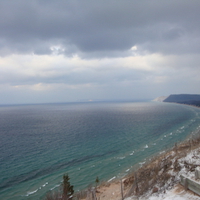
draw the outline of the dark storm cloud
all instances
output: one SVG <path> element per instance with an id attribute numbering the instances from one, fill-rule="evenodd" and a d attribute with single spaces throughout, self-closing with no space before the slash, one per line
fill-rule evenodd
<path id="1" fill-rule="evenodd" d="M 69 55 L 78 54 L 84 57 L 106 57 L 120 55 L 124 56 L 128 54 L 128 51 L 132 46 L 137 45 L 139 51 L 144 51 L 175 54 L 186 53 L 199 52 L 200 50 L 198 43 L 200 30 L 199 22 L 200 14 L 199 10 L 200 6 L 200 1 L 171 0 L 167 1 L 154 0 L 150 1 L 116 1 L 112 0 L 106 1 L 95 1 L 89 0 L 81 1 L 75 0 L 71 1 L 51 0 L 30 1 L 22 0 L 0 0 L 0 51 L 1 55 L 6 55 L 12 53 L 21 53 L 52 54 L 51 47 L 55 45 L 61 46 L 64 50 L 60 52 Z"/>

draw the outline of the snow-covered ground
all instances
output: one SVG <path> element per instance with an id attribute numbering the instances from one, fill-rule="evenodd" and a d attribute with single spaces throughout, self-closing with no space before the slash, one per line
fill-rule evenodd
<path id="1" fill-rule="evenodd" d="M 178 183 L 180 179 L 180 175 L 185 175 L 189 178 L 193 179 L 195 178 L 195 174 L 193 170 L 191 173 L 190 167 L 187 166 L 200 166 L 200 148 L 197 148 L 197 149 L 190 151 L 187 155 L 183 157 L 178 159 L 178 163 L 181 168 L 179 172 L 175 172 L 173 168 L 175 160 L 177 160 L 177 157 L 174 157 L 173 161 L 172 159 L 172 163 L 170 173 L 171 175 L 177 177 L 175 178 L 176 182 L 173 188 L 171 189 L 167 189 L 167 186 L 165 192 L 150 194 L 150 192 L 142 197 L 136 198 L 138 197 L 131 197 L 124 199 L 127 200 L 137 200 L 135 199 L 142 200 L 200 200 L 200 196 L 196 195 L 192 192 L 188 190 L 189 191 L 185 191 L 184 187 L 182 186 Z M 172 154 L 175 152 L 171 152 Z"/>
<path id="2" fill-rule="evenodd" d="M 183 187 L 178 193 L 176 190 L 177 185 L 175 188 L 169 191 L 165 191 L 167 192 L 164 194 L 160 194 L 156 196 L 152 196 L 147 199 L 149 200 L 200 200 L 200 197 L 196 195 L 190 191 L 185 191 Z M 146 198 L 142 199 L 140 200 L 146 200 Z"/>
<path id="3" fill-rule="evenodd" d="M 166 193 L 164 194 L 160 194 L 157 196 L 152 196 L 147 199 L 152 200 L 200 200 L 200 197 L 193 194 L 189 192 L 183 190 L 178 193 L 174 190 L 174 189 L 170 191 L 166 191 Z M 145 200 L 144 198 L 143 200 Z"/>
<path id="4" fill-rule="evenodd" d="M 146 197 L 136 198 L 138 197 L 131 197 L 124 199 L 127 200 L 200 200 L 200 197 L 196 195 L 189 191 L 185 191 L 183 187 L 179 192 L 176 191 L 178 186 L 178 185 L 176 187 L 171 190 L 166 191 L 166 193 L 154 194 L 150 196 Z"/>

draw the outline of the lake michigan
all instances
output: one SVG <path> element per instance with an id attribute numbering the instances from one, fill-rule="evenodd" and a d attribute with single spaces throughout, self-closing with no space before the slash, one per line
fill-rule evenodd
<path id="1" fill-rule="evenodd" d="M 76 191 L 83 189 L 94 183 L 97 175 L 101 181 L 109 181 L 121 178 L 133 171 L 135 167 L 141 165 L 148 160 L 149 157 L 172 147 L 175 143 L 197 134 L 200 129 L 200 109 L 195 107 L 177 104 L 153 102 L 89 102 L 87 103 L 73 103 L 53 104 L 0 106 L 0 199 L 5 200 L 37 200 L 44 198 L 46 192 L 58 189 L 61 183 L 63 174 L 68 173 L 70 179 L 70 183 L 74 186 Z"/>

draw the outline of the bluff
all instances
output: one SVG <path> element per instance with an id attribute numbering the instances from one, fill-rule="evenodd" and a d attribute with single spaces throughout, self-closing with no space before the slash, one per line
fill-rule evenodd
<path id="1" fill-rule="evenodd" d="M 165 102 L 171 102 L 185 104 L 197 106 L 200 106 L 200 95 L 198 94 L 174 94 L 172 95 L 171 95 L 167 97 L 162 101 Z"/>

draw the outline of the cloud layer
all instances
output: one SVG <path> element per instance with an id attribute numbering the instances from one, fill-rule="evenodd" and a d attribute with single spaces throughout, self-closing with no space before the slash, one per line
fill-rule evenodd
<path id="1" fill-rule="evenodd" d="M 35 0 L 31 1 L 21 0 L 12 1 L 0 0 L 0 93 L 2 97 L 1 103 L 70 101 L 82 99 L 130 99 L 153 98 L 160 95 L 167 95 L 171 93 L 199 93 L 198 85 L 200 81 L 198 75 L 200 61 L 199 57 L 200 49 L 199 43 L 200 39 L 199 13 L 200 1 L 177 0 L 161 1 L 157 0 L 147 1 L 119 1 L 109 0 L 105 2 L 101 1 L 83 0 L 56 1 L 52 0 Z"/>

